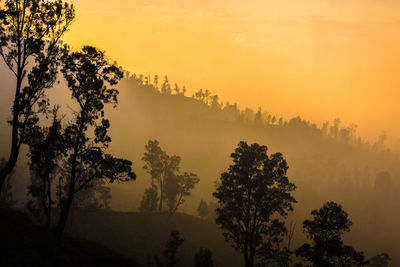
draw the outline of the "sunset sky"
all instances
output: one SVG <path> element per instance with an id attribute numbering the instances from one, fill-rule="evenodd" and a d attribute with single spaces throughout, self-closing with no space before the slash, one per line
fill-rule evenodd
<path id="1" fill-rule="evenodd" d="M 400 136 L 400 1 L 396 0 L 200 0 L 75 0 L 77 19 L 64 39 L 76 49 L 85 44 L 95 45 L 107 51 L 108 55 L 131 73 L 168 75 L 171 80 L 187 87 L 190 94 L 199 89 L 208 89 L 221 97 L 223 101 L 237 102 L 240 107 L 262 108 L 286 119 L 297 115 L 320 124 L 324 121 L 339 117 L 347 124 L 354 123 L 358 125 L 358 134 L 371 140 L 376 140 L 382 130 L 386 130 L 391 140 L 391 144 L 396 144 Z"/>

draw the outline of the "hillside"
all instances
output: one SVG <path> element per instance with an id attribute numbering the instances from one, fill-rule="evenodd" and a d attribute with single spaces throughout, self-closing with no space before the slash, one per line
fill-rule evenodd
<path id="1" fill-rule="evenodd" d="M 150 176 L 142 169 L 143 163 L 141 159 L 144 152 L 144 145 L 151 139 L 157 139 L 164 150 L 169 154 L 175 154 L 182 157 L 182 171 L 196 172 L 201 180 L 183 206 L 180 211 L 194 215 L 200 199 L 215 203 L 211 193 L 215 190 L 215 181 L 231 162 L 230 155 L 240 140 L 268 145 L 269 153 L 281 152 L 288 162 L 289 168 L 288 176 L 296 185 L 295 197 L 298 202 L 288 220 L 296 223 L 294 247 L 303 243 L 305 239 L 301 226 L 303 220 L 310 217 L 310 210 L 318 208 L 326 201 L 331 200 L 340 203 L 349 214 L 353 224 L 351 232 L 345 236 L 345 240 L 370 256 L 387 251 L 392 257 L 394 266 L 400 265 L 400 258 L 395 255 L 400 249 L 400 235 L 397 229 L 400 222 L 400 217 L 396 211 L 400 210 L 400 198 L 397 193 L 400 187 L 400 163 L 398 151 L 390 150 L 385 147 L 384 136 L 374 143 L 369 143 L 358 136 L 353 126 L 342 126 L 338 120 L 331 123 L 318 126 L 299 117 L 293 118 L 273 119 L 273 111 L 261 111 L 261 117 L 257 117 L 257 113 L 226 102 L 207 100 L 201 97 L 191 97 L 169 92 L 161 92 L 138 76 L 131 76 L 122 80 L 118 87 L 120 92 L 118 105 L 115 109 L 107 108 L 106 114 L 111 124 L 110 130 L 112 141 L 109 151 L 114 155 L 132 160 L 137 179 L 134 183 L 112 185 L 112 200 L 111 205 L 114 210 L 131 212 L 137 210 L 144 190 L 150 183 Z M 23 179 L 14 179 L 14 191 L 20 206 L 24 204 L 29 176 L 26 166 L 25 150 L 22 150 L 15 176 Z M 63 104 L 63 112 L 70 113 L 69 94 L 61 85 L 52 91 L 52 103 Z M 6 126 L 7 109 L 2 105 L 3 112 L 0 130 L 2 148 L 8 148 L 8 126 Z M 99 220 L 91 226 L 104 223 Z M 3 97 L 1 102 L 9 98 Z"/>
<path id="2" fill-rule="evenodd" d="M 111 122 L 111 135 L 113 139 L 110 149 L 113 154 L 129 158 L 133 161 L 138 177 L 136 182 L 126 185 L 113 185 L 113 208 L 119 210 L 136 210 L 138 206 L 145 187 L 149 186 L 150 177 L 142 168 L 143 164 L 141 160 L 145 145 L 149 139 L 158 139 L 163 150 L 182 157 L 182 170 L 197 173 L 201 180 L 181 210 L 193 215 L 200 200 L 215 202 L 211 194 L 215 189 L 214 182 L 231 162 L 230 155 L 240 140 L 268 145 L 269 153 L 281 152 L 288 162 L 289 168 L 289 179 L 297 185 L 295 197 L 298 202 L 289 219 L 297 224 L 295 237 L 296 245 L 302 243 L 305 239 L 301 226 L 302 221 L 310 216 L 310 211 L 319 207 L 328 200 L 340 202 L 350 215 L 353 225 L 351 233 L 346 236 L 347 240 L 369 256 L 385 251 L 393 256 L 393 263 L 400 263 L 395 254 L 400 248 L 400 237 L 397 230 L 400 218 L 394 211 L 400 210 L 399 187 L 400 162 L 398 152 L 385 148 L 384 137 L 374 143 L 367 142 L 358 136 L 354 126 L 342 126 L 339 120 L 319 126 L 298 117 L 272 120 L 274 114 L 262 111 L 262 119 L 257 121 L 255 111 L 241 110 L 234 104 L 218 102 L 216 105 L 202 97 L 190 97 L 175 93 L 161 92 L 152 85 L 146 85 L 142 77 L 132 76 L 123 80 L 119 85 L 120 99 L 118 107 L 107 111 Z"/>
<path id="3" fill-rule="evenodd" d="M 0 208 L 0 234 L 1 238 L 0 247 L 0 266 L 6 267 L 21 266 L 33 266 L 37 267 L 54 266 L 83 266 L 128 266 L 132 267 L 139 266 L 135 261 L 130 258 L 117 253 L 96 243 L 76 238 L 65 237 L 61 246 L 56 246 L 52 233 L 41 227 L 34 225 L 25 214 L 20 211 L 13 210 L 5 208 Z"/>
<path id="4" fill-rule="evenodd" d="M 216 266 L 242 266 L 242 259 L 241 255 L 236 253 L 229 245 L 223 242 L 223 238 L 221 232 L 214 223 L 181 213 L 177 214 L 168 221 L 166 214 L 150 213 L 126 212 L 118 212 L 99 210 L 88 211 L 84 210 L 81 211 L 74 211 L 67 232 L 72 236 L 83 238 L 96 242 L 130 257 L 137 259 L 140 264 L 146 265 L 148 256 L 152 257 L 156 255 L 161 258 L 171 231 L 177 229 L 185 240 L 178 253 L 179 266 L 193 266 L 193 256 L 201 247 L 210 249 L 213 253 L 213 259 Z"/>

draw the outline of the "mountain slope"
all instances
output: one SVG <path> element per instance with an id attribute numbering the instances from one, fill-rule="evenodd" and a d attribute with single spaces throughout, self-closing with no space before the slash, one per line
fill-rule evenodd
<path id="1" fill-rule="evenodd" d="M 178 253 L 179 266 L 192 266 L 195 253 L 202 247 L 210 249 L 213 253 L 213 258 L 216 266 L 242 266 L 242 259 L 241 255 L 237 253 L 227 244 L 223 242 L 222 234 L 218 228 L 214 223 L 181 213 L 176 214 L 168 221 L 166 214 L 129 212 L 117 212 L 102 210 L 95 210 L 91 211 L 83 210 L 79 211 L 75 210 L 68 229 L 70 235 L 91 240 L 131 257 L 137 259 L 140 264 L 146 265 L 148 257 L 152 257 L 156 255 L 161 258 L 171 231 L 177 229 L 185 240 Z"/>
<path id="2" fill-rule="evenodd" d="M 132 267 L 139 266 L 135 261 L 130 258 L 117 253 L 96 243 L 80 239 L 65 237 L 61 246 L 57 246 L 51 232 L 41 227 L 34 225 L 25 214 L 20 211 L 13 210 L 1 207 L 0 210 L 0 235 L 1 239 L 0 246 L 0 266 L 41 266 L 39 267 L 52 266 L 126 266 Z"/>

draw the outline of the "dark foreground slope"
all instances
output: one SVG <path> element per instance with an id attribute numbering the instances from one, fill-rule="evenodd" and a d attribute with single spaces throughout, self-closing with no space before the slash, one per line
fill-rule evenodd
<path id="1" fill-rule="evenodd" d="M 35 266 L 45 267 L 46 266 L 105 266 L 140 266 L 132 260 L 98 244 L 81 239 L 65 238 L 62 246 L 56 246 L 52 233 L 41 227 L 35 225 L 30 221 L 26 215 L 19 211 L 1 208 L 0 211 L 0 266 L 4 267 Z"/>
<path id="2" fill-rule="evenodd" d="M 213 253 L 214 263 L 218 266 L 229 266 L 234 267 L 243 265 L 241 256 L 237 253 L 227 244 L 223 242 L 223 237 L 219 229 L 214 223 L 181 213 L 176 214 L 173 218 L 168 221 L 166 215 L 162 214 L 149 213 L 129 212 L 97 211 L 75 211 L 69 227 L 69 234 L 73 236 L 86 239 L 97 242 L 118 252 L 136 259 L 141 264 L 145 265 L 149 256 L 152 257 L 155 255 L 162 257 L 162 252 L 165 248 L 171 230 L 178 230 L 185 241 L 178 251 L 179 266 L 193 266 L 193 255 L 202 247 L 210 249 Z"/>

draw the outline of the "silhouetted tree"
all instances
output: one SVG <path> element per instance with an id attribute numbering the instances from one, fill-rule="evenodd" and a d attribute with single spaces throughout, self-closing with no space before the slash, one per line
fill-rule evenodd
<path id="1" fill-rule="evenodd" d="M 42 127 L 36 126 L 29 130 L 27 134 L 28 138 L 29 151 L 28 156 L 29 160 L 29 165 L 31 176 L 31 182 L 28 188 L 28 194 L 33 198 L 28 202 L 27 206 L 30 211 L 37 216 L 40 217 L 43 223 L 46 227 L 50 227 L 52 214 L 52 207 L 55 202 L 52 198 L 53 181 L 59 170 L 58 164 L 60 159 L 64 153 L 64 149 L 63 130 L 61 126 L 61 120 L 57 117 L 58 107 L 55 107 L 52 112 L 52 123 L 50 127 Z"/>
<path id="2" fill-rule="evenodd" d="M 155 75 L 153 80 L 153 84 L 156 90 L 157 89 L 158 91 L 158 87 L 159 79 L 158 75 Z"/>
<path id="3" fill-rule="evenodd" d="M 199 217 L 203 219 L 207 217 L 208 215 L 208 208 L 207 203 L 203 200 L 201 200 L 197 209 L 197 210 Z"/>
<path id="4" fill-rule="evenodd" d="M 263 123 L 262 111 L 260 107 L 259 107 L 254 119 L 254 123 L 257 125 L 262 125 Z"/>
<path id="5" fill-rule="evenodd" d="M 175 267 L 177 263 L 177 254 L 179 247 L 183 244 L 184 240 L 180 235 L 178 231 L 171 231 L 169 240 L 163 254 L 166 260 L 166 267 Z"/>
<path id="6" fill-rule="evenodd" d="M 272 118 L 271 114 L 268 114 L 267 119 L 267 124 L 270 124 L 271 122 L 271 118 Z"/>
<path id="7" fill-rule="evenodd" d="M 26 131 L 38 123 L 39 118 L 38 113 L 47 109 L 48 103 L 46 96 L 46 90 L 52 87 L 56 79 L 60 62 L 59 58 L 62 50 L 59 46 L 62 35 L 66 32 L 74 18 L 75 11 L 73 6 L 60 0 L 54 1 L 37 0 L 33 1 L 21 0 L 7 0 L 0 6 L 0 55 L 8 68 L 15 77 L 15 91 L 10 122 L 12 127 L 10 155 L 6 163 L 0 170 L 0 192 L 6 178 L 11 172 L 17 161 L 21 145 L 26 142 Z"/>
<path id="8" fill-rule="evenodd" d="M 176 95 L 180 95 L 180 89 L 177 83 L 175 83 L 175 85 L 174 90 Z"/>
<path id="9" fill-rule="evenodd" d="M 145 146 L 145 150 L 146 150 L 142 158 L 142 159 L 145 163 L 146 164 L 142 167 L 150 174 L 151 178 L 151 188 L 155 190 L 156 190 L 157 186 L 157 184 L 161 178 L 159 177 L 162 175 L 163 169 L 163 162 L 167 156 L 165 152 L 160 148 L 159 143 L 157 140 L 149 140 L 147 144 Z"/>
<path id="10" fill-rule="evenodd" d="M 290 183 L 286 175 L 288 167 L 286 162 L 280 153 L 267 156 L 267 146 L 261 146 L 255 143 L 249 146 L 246 142 L 242 141 L 231 155 L 234 163 L 228 167 L 228 171 L 221 174 L 220 185 L 213 194 L 218 200 L 220 206 L 217 210 L 217 222 L 223 230 L 225 241 L 230 243 L 235 249 L 243 253 L 245 266 L 250 267 L 254 266 L 256 256 L 265 251 L 264 247 L 277 248 L 287 232 L 283 222 L 278 221 L 277 216 L 286 217 L 288 211 L 292 210 L 292 204 L 295 200 L 290 193 L 295 190 L 295 185 Z M 268 258 L 267 254 L 263 258 Z"/>
<path id="11" fill-rule="evenodd" d="M 211 105 L 210 103 L 211 108 L 218 110 L 220 110 L 222 108 L 222 104 L 220 103 L 219 102 L 219 96 L 217 95 L 213 95 L 215 96 L 211 96 Z"/>
<path id="12" fill-rule="evenodd" d="M 157 140 L 149 140 L 145 147 L 146 150 L 142 158 L 145 163 L 144 168 L 151 176 L 151 190 L 147 190 L 144 195 L 142 200 L 143 206 L 143 210 L 152 208 L 153 202 L 157 197 L 159 202 L 158 209 L 159 213 L 163 211 L 163 203 L 166 202 L 170 215 L 174 214 L 180 205 L 183 204 L 185 196 L 189 196 L 191 191 L 199 180 L 196 174 L 190 173 L 178 174 L 181 158 L 175 155 L 169 156 L 166 152 L 162 150 Z"/>
<path id="13" fill-rule="evenodd" d="M 171 87 L 169 83 L 168 77 L 166 76 L 165 75 L 163 83 L 161 87 L 161 93 L 166 94 L 171 94 Z"/>
<path id="14" fill-rule="evenodd" d="M 207 106 L 208 104 L 209 106 L 209 98 L 211 94 L 211 93 L 207 88 L 204 93 L 204 100 Z"/>
<path id="15" fill-rule="evenodd" d="M 194 259 L 194 266 L 197 267 L 214 267 L 214 264 L 212 258 L 212 252 L 208 249 L 204 248 L 200 248 L 198 252 L 195 254 Z"/>
<path id="16" fill-rule="evenodd" d="M 159 212 L 163 212 L 163 204 L 165 200 L 165 183 L 168 178 L 176 175 L 176 174 L 179 169 L 180 157 L 175 155 L 171 156 L 167 155 L 166 152 L 161 149 L 157 140 L 149 140 L 148 144 L 145 147 L 146 151 L 142 159 L 145 163 L 143 168 L 148 171 L 151 176 L 151 186 L 154 190 L 158 189 L 159 193 L 159 206 L 158 208 Z"/>
<path id="17" fill-rule="evenodd" d="M 337 137 L 340 129 L 340 125 L 341 121 L 339 118 L 336 118 L 334 121 L 332 126 L 330 127 L 329 132 L 330 136 L 335 137 Z"/>
<path id="18" fill-rule="evenodd" d="M 387 253 L 382 253 L 377 255 L 376 255 L 369 260 L 369 266 L 374 267 L 388 267 L 391 260 L 391 259 Z"/>
<path id="19" fill-rule="evenodd" d="M 274 115 L 271 120 L 271 124 L 274 125 L 276 121 L 276 117 Z"/>
<path id="20" fill-rule="evenodd" d="M 312 240 L 312 244 L 306 243 L 296 250 L 296 255 L 302 257 L 311 262 L 316 266 L 363 266 L 366 264 L 363 253 L 355 251 L 351 246 L 343 245 L 342 236 L 345 232 L 349 232 L 352 224 L 348 217 L 348 214 L 344 211 L 340 205 L 334 202 L 326 202 L 321 209 L 312 211 L 313 220 L 305 220 L 303 223 L 303 230 L 307 233 L 308 237 Z"/>
<path id="21" fill-rule="evenodd" d="M 112 88 L 122 77 L 122 72 L 114 65 L 108 62 L 103 52 L 93 47 L 85 46 L 82 51 L 65 53 L 63 57 L 63 66 L 62 71 L 71 91 L 73 100 L 77 103 L 78 109 L 74 114 L 73 122 L 65 128 L 64 149 L 67 156 L 64 168 L 64 175 L 60 176 L 58 191 L 60 211 L 59 220 L 56 227 L 56 237 L 60 242 L 67 220 L 69 211 L 75 195 L 92 184 L 96 179 L 105 179 L 110 182 L 119 181 L 128 181 L 136 178 L 131 168 L 132 163 L 128 160 L 117 158 L 103 152 L 112 140 L 107 134 L 110 124 L 108 120 L 104 118 L 104 104 L 117 104 L 118 91 Z"/>
<path id="22" fill-rule="evenodd" d="M 146 189 L 145 190 L 145 191 L 140 204 L 139 211 L 144 212 L 153 212 L 157 211 L 158 203 L 159 200 L 157 191 L 155 188 L 151 187 L 150 187 Z"/>
<path id="23" fill-rule="evenodd" d="M 173 215 L 184 202 L 184 196 L 190 196 L 192 190 L 199 181 L 199 179 L 196 174 L 192 173 L 185 173 L 181 175 L 169 175 L 165 181 L 165 197 L 169 212 L 169 218 Z"/>

